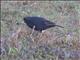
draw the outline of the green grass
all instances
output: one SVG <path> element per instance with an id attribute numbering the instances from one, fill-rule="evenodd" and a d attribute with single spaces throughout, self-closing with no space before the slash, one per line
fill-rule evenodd
<path id="1" fill-rule="evenodd" d="M 1 32 L 1 40 L 2 46 L 1 44 L 2 53 L 0 58 L 3 60 L 34 60 L 65 60 L 80 60 L 80 52 L 79 54 L 80 50 L 79 36 L 80 35 L 79 33 L 80 27 L 79 29 L 80 9 L 80 5 L 78 1 L 23 1 L 25 2 L 21 1 L 1 1 Z M 22 23 L 25 16 L 40 16 L 45 18 L 51 21 L 56 23 L 57 24 L 65 27 L 64 29 L 58 28 L 57 27 L 48 29 L 42 36 L 43 37 L 36 36 L 36 30 L 34 33 L 35 37 L 32 37 L 36 39 L 35 40 L 33 43 L 32 41 L 29 35 L 30 35 L 31 29 L 24 24 L 16 24 L 18 23 Z"/>

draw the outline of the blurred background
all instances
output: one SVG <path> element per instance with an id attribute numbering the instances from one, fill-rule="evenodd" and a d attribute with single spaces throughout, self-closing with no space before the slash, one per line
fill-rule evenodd
<path id="1" fill-rule="evenodd" d="M 80 1 L 1 1 L 1 19 L 1 36 L 0 45 L 1 43 L 0 52 L 0 58 L 3 60 L 80 60 Z M 43 33 L 42 33 L 42 36 L 39 36 L 41 33 L 40 33 L 36 31 L 33 34 L 34 43 L 32 40 L 30 37 L 30 36 L 32 29 L 31 29 L 25 24 L 20 24 L 25 22 L 22 21 L 25 16 L 36 16 L 43 17 L 53 22 L 54 22 L 59 25 L 64 26 L 64 29 L 62 28 L 55 27 L 48 29 Z"/>

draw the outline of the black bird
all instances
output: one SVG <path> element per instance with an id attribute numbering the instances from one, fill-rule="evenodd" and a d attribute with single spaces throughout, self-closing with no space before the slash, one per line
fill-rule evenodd
<path id="1" fill-rule="evenodd" d="M 41 32 L 43 31 L 41 30 L 45 30 L 49 28 L 57 26 L 58 27 L 65 28 L 63 27 L 55 24 L 55 23 L 48 20 L 44 18 L 40 17 L 32 16 L 33 17 L 29 16 L 28 17 L 24 17 L 24 21 L 29 27 L 33 29 L 34 28 L 34 30 Z M 33 27 L 35 26 L 35 28 Z"/>

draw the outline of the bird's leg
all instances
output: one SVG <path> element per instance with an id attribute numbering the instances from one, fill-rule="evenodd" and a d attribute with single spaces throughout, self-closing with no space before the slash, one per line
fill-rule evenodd
<path id="1" fill-rule="evenodd" d="M 33 26 L 32 31 L 30 36 L 32 36 L 33 32 L 34 32 L 35 26 Z"/>
<path id="2" fill-rule="evenodd" d="M 34 40 L 32 36 L 33 32 L 34 32 L 35 26 L 33 26 L 32 31 L 30 35 L 30 36 L 32 40 L 33 42 Z"/>

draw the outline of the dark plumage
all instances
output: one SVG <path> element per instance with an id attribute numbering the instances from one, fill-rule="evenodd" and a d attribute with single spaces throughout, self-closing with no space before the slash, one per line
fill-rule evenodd
<path id="1" fill-rule="evenodd" d="M 24 22 L 31 28 L 33 28 L 35 26 L 34 30 L 36 30 L 42 32 L 42 30 L 45 30 L 51 27 L 53 27 L 57 26 L 63 28 L 62 26 L 57 25 L 54 23 L 49 21 L 44 18 L 40 17 L 32 17 L 28 16 L 30 17 L 24 17 Z"/>

